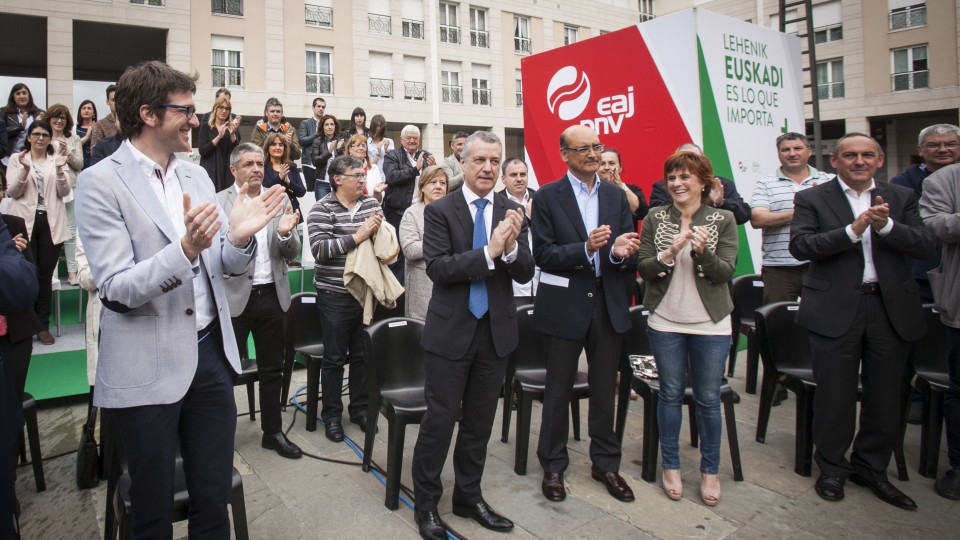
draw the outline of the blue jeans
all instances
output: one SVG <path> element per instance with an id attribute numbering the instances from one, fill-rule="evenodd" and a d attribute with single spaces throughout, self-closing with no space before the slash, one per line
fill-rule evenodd
<path id="1" fill-rule="evenodd" d="M 663 332 L 648 327 L 649 342 L 658 368 L 660 388 L 657 415 L 663 465 L 663 469 L 679 469 L 679 435 L 683 414 L 682 405 L 687 382 L 687 366 L 689 362 L 694 401 L 696 405 L 696 417 L 700 439 L 701 460 L 700 471 L 706 474 L 717 474 L 719 465 L 720 443 L 722 428 L 720 409 L 720 390 L 724 367 L 731 341 L 731 336 L 710 336 Z"/>
<path id="2" fill-rule="evenodd" d="M 318 201 L 331 192 L 331 187 L 329 183 L 318 177 L 315 184 L 315 200 Z"/>

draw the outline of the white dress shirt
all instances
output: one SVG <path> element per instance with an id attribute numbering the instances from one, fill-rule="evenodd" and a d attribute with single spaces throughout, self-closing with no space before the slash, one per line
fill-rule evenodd
<path id="1" fill-rule="evenodd" d="M 845 226 L 845 231 L 852 242 L 861 244 L 865 264 L 862 279 L 863 283 L 874 283 L 879 281 L 873 259 L 871 234 L 873 227 L 869 226 L 862 236 L 857 236 L 850 225 Z M 876 185 L 872 178 L 869 188 L 859 194 L 837 176 L 838 181 L 846 197 L 855 218 L 873 206 L 872 192 Z M 886 236 L 892 230 L 894 223 L 893 218 L 888 218 L 886 225 L 876 233 L 881 237 Z"/>

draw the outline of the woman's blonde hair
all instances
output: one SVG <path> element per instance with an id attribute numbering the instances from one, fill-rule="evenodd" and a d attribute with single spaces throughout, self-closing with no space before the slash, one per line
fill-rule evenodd
<path id="1" fill-rule="evenodd" d="M 216 118 L 218 109 L 222 106 L 226 106 L 228 110 L 228 118 L 227 116 L 228 129 L 232 130 L 232 124 L 229 112 L 232 112 L 232 106 L 229 97 L 222 95 L 216 99 L 211 113 L 210 114 L 208 122 L 209 127 L 214 128 L 216 124 Z"/>
<path id="2" fill-rule="evenodd" d="M 446 185 L 447 193 L 449 193 L 449 178 L 445 170 L 439 165 L 433 165 L 424 169 L 419 177 L 418 186 L 419 193 L 418 198 L 419 202 L 424 202 L 424 196 L 423 191 L 424 187 L 438 176 L 443 175 L 446 181 Z"/>

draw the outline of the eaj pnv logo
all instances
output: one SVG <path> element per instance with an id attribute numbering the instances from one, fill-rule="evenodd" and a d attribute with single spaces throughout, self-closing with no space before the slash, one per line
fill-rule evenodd
<path id="1" fill-rule="evenodd" d="M 580 71 L 573 66 L 566 66 L 557 71 L 550 81 L 547 91 L 547 101 L 550 111 L 566 121 L 576 118 L 586 109 L 590 96 L 590 82 L 585 72 Z"/>

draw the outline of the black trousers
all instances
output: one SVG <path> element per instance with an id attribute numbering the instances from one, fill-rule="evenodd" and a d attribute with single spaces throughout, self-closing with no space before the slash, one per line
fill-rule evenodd
<path id="1" fill-rule="evenodd" d="M 0 354 L 0 538 L 15 538 L 14 524 L 16 467 L 18 434 L 22 433 L 24 422 L 21 409 L 21 400 L 7 371 L 7 364 L 1 351 Z"/>
<path id="2" fill-rule="evenodd" d="M 219 329 L 214 323 L 214 331 L 198 342 L 198 367 L 190 388 L 181 400 L 170 404 L 111 409 L 111 417 L 115 422 L 128 463 L 128 470 L 132 480 L 130 494 L 133 510 L 131 518 L 131 539 L 172 539 L 172 511 L 175 458 L 179 443 L 190 500 L 188 533 L 190 538 L 230 540 L 230 526 L 227 505 L 232 483 L 232 468 L 236 422 L 236 408 L 233 391 L 233 372 L 224 353 Z"/>
<path id="3" fill-rule="evenodd" d="M 596 294 L 589 328 L 584 339 L 566 339 L 553 336 L 546 336 L 547 374 L 540 435 L 537 454 L 545 472 L 563 473 L 570 463 L 566 444 L 569 432 L 569 408 L 573 385 L 581 352 L 585 350 L 588 363 L 589 405 L 588 428 L 590 439 L 590 455 L 593 465 L 604 472 L 619 472 L 621 457 L 621 447 L 615 432 L 615 412 L 616 378 L 623 337 L 613 330 L 602 291 Z"/>
<path id="4" fill-rule="evenodd" d="M 26 381 L 33 348 L 33 341 L 32 337 L 15 342 L 11 341 L 9 335 L 5 336 L 0 336 L 0 356 L 6 364 L 6 368 L 16 390 L 18 399 L 22 401 Z"/>
<path id="5" fill-rule="evenodd" d="M 316 168 L 309 166 L 303 165 L 301 169 L 303 173 L 305 182 L 305 187 L 308 192 L 312 192 L 315 191 L 316 177 Z"/>
<path id="6" fill-rule="evenodd" d="M 285 314 L 279 302 L 275 285 L 271 284 L 253 286 L 246 306 L 243 312 L 231 320 L 240 352 L 246 350 L 248 334 L 252 333 L 256 350 L 256 360 L 259 377 L 259 395 L 261 411 L 261 429 L 266 434 L 276 434 L 282 430 L 281 409 L 282 374 L 284 353 L 284 320 Z"/>
<path id="7" fill-rule="evenodd" d="M 459 504 L 473 504 L 482 501 L 481 482 L 489 441 L 505 371 L 507 359 L 497 356 L 489 319 L 479 321 L 469 349 L 463 358 L 451 359 L 426 352 L 425 363 L 425 395 L 427 410 L 422 420 L 412 464 L 416 511 L 435 511 L 443 491 L 441 476 L 457 420 L 462 413 L 454 454 L 455 483 L 452 501 Z"/>
<path id="8" fill-rule="evenodd" d="M 405 257 L 402 249 L 400 251 L 397 260 L 392 264 L 389 267 L 400 283 L 405 283 Z M 383 206 L 384 219 L 393 226 L 399 232 L 401 219 L 406 209 L 398 211 L 394 209 Z"/>
<path id="9" fill-rule="evenodd" d="M 350 363 L 349 406 L 350 419 L 357 419 L 367 414 L 368 394 L 363 352 L 363 309 L 359 302 L 350 294 L 318 290 L 318 303 L 324 348 L 324 355 L 321 365 L 321 419 L 325 422 L 329 420 L 341 420 L 343 411 L 342 392 L 344 366 Z"/>
<path id="10" fill-rule="evenodd" d="M 907 358 L 908 344 L 900 339 L 890 322 L 880 295 L 861 295 L 858 305 L 853 307 L 857 312 L 853 325 L 843 336 L 835 339 L 810 332 L 810 341 L 814 373 L 817 388 L 814 401 L 813 438 L 816 449 L 814 457 L 823 474 L 845 478 L 854 473 L 874 480 L 884 480 L 893 450 L 900 436 L 901 402 L 903 380 Z M 863 387 L 859 421 L 860 428 L 855 437 L 858 379 Z M 849 460 L 844 456 L 853 442 L 853 450 Z"/>
<path id="11" fill-rule="evenodd" d="M 42 325 L 42 330 L 48 330 L 51 312 L 52 282 L 53 273 L 63 244 L 54 244 L 46 212 L 37 211 L 29 245 L 37 270 L 39 285 L 39 290 L 34 309 Z"/>

